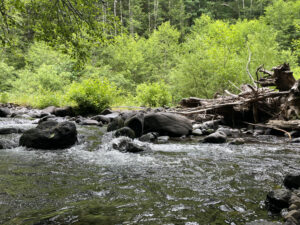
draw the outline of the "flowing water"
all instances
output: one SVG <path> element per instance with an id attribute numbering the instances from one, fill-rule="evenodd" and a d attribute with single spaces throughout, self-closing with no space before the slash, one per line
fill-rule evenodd
<path id="1" fill-rule="evenodd" d="M 245 224 L 255 221 L 278 221 L 279 218 L 270 217 L 264 207 L 264 201 L 268 191 L 281 185 L 285 173 L 300 171 L 300 146 L 296 144 L 287 144 L 286 139 L 267 136 L 249 138 L 246 144 L 238 146 L 224 144 L 216 145 L 193 143 L 172 142 L 168 144 L 148 144 L 151 150 L 137 154 L 119 152 L 111 148 L 112 137 L 108 134 L 104 134 L 103 127 L 78 127 L 79 139 L 79 144 L 68 149 L 56 151 L 33 150 L 17 146 L 20 134 L 8 135 L 0 135 L 0 140 L 12 141 L 16 148 L 0 150 L 0 224 L 8 225 L 23 224 L 33 224 L 37 225 L 48 224 L 92 224 L 183 224 L 187 225 L 226 224 L 234 225 Z M 30 120 L 22 119 L 6 119 L 0 120 L 0 127 L 21 127 L 27 129 L 34 126 Z"/>

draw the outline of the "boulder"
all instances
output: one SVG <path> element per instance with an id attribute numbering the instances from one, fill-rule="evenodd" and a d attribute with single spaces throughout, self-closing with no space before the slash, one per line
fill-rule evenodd
<path id="1" fill-rule="evenodd" d="M 92 120 L 97 120 L 95 121 L 102 122 L 104 124 L 108 124 L 110 122 L 110 118 L 107 117 L 102 115 L 99 115 L 91 117 Z"/>
<path id="2" fill-rule="evenodd" d="M 190 120 L 182 116 L 176 114 L 168 113 L 150 113 L 145 115 L 144 120 L 144 133 L 155 132 L 159 133 L 162 136 L 166 135 L 168 136 L 175 137 L 179 137 L 183 135 L 187 135 L 191 133 L 192 129 L 192 124 Z"/>
<path id="3" fill-rule="evenodd" d="M 41 123 L 35 128 L 25 131 L 21 137 L 19 143 L 22 147 L 23 146 L 39 149 L 61 149 L 69 147 L 75 144 L 77 140 L 77 132 L 75 124 L 71 122 L 65 122 L 59 123 L 55 121 L 50 120 Z"/>
<path id="4" fill-rule="evenodd" d="M 4 146 L 2 142 L 0 140 L 0 149 L 4 149 Z"/>
<path id="5" fill-rule="evenodd" d="M 105 109 L 99 114 L 104 115 L 112 114 L 114 112 L 110 109 Z"/>
<path id="6" fill-rule="evenodd" d="M 6 116 L 10 115 L 10 110 L 8 108 L 2 107 L 0 109 L 0 117 L 8 117 Z"/>
<path id="7" fill-rule="evenodd" d="M 67 107 L 56 108 L 53 113 L 55 115 L 59 117 L 71 116 L 71 117 L 75 115 L 73 108 L 70 106 L 65 106 Z"/>
<path id="8" fill-rule="evenodd" d="M 124 124 L 126 126 L 130 128 L 134 131 L 136 137 L 141 137 L 143 133 L 144 123 L 144 115 L 145 114 L 139 113 L 128 119 L 127 118 Z"/>
<path id="9" fill-rule="evenodd" d="M 127 152 L 136 153 L 144 151 L 148 150 L 147 149 L 147 147 L 143 145 L 133 142 L 133 140 L 127 137 L 121 137 L 123 138 L 116 139 L 112 146 L 113 146 L 113 148 L 122 152 Z"/>
<path id="10" fill-rule="evenodd" d="M 290 207 L 289 206 L 289 201 L 291 196 L 291 192 L 289 190 L 283 189 L 276 189 L 278 190 L 274 190 L 268 193 L 267 196 L 265 203 L 268 210 L 275 213 L 279 213 L 282 209 Z"/>
<path id="11" fill-rule="evenodd" d="M 45 108 L 41 111 L 44 113 L 50 114 L 54 114 L 56 107 L 54 106 L 49 106 Z"/>
<path id="12" fill-rule="evenodd" d="M 99 122 L 96 120 L 88 119 L 84 119 L 78 123 L 81 125 L 84 125 L 97 126 L 99 125 Z M 100 123 L 102 124 L 101 121 Z"/>
<path id="13" fill-rule="evenodd" d="M 0 128 L 0 135 L 10 134 L 15 133 L 23 133 L 23 130 L 19 128 Z"/>
<path id="14" fill-rule="evenodd" d="M 120 117 L 116 117 L 114 120 L 113 118 L 113 121 L 108 124 L 107 131 L 109 132 L 114 131 L 123 127 L 124 127 L 124 120 L 119 116 Z"/>
<path id="15" fill-rule="evenodd" d="M 225 143 L 227 139 L 227 137 L 225 133 L 220 131 L 218 131 L 216 132 L 211 134 L 205 137 L 203 140 L 204 143 Z"/>
<path id="16" fill-rule="evenodd" d="M 131 139 L 135 138 L 135 133 L 131 128 L 127 127 L 125 127 L 118 129 L 115 133 L 115 137 L 125 136 L 126 137 L 133 138 Z"/>
<path id="17" fill-rule="evenodd" d="M 285 187 L 289 189 L 296 189 L 300 188 L 300 173 L 296 173 L 298 174 L 290 174 L 286 175 L 283 182 Z"/>

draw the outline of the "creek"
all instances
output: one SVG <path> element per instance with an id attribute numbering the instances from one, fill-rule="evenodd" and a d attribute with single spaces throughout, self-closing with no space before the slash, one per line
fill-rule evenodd
<path id="1" fill-rule="evenodd" d="M 195 142 L 172 141 L 166 144 L 149 144 L 150 151 L 136 154 L 120 152 L 112 149 L 112 137 L 110 133 L 105 133 L 105 128 L 89 126 L 77 126 L 79 138 L 79 143 L 71 148 L 56 151 L 34 150 L 23 147 L 18 147 L 18 141 L 21 134 L 0 135 L 0 140 L 10 142 L 13 148 L 0 150 L 0 224 L 9 225 L 77 224 L 75 225 L 94 224 L 167 224 L 206 225 L 228 224 L 232 225 L 251 224 L 255 221 L 260 222 L 254 224 L 265 224 L 269 221 L 280 221 L 279 217 L 270 217 L 264 206 L 264 201 L 268 192 L 282 184 L 283 176 L 290 172 L 299 172 L 300 164 L 300 144 L 290 144 L 285 137 L 264 136 L 247 137 L 245 145 L 211 144 L 202 144 Z M 37 126 L 31 120 L 22 118 L 0 118 L 0 127 L 17 127 L 26 129 Z"/>

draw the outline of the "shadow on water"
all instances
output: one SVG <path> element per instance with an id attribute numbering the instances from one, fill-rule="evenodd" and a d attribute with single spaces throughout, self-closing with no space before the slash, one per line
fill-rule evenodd
<path id="1" fill-rule="evenodd" d="M 79 144 L 68 149 L 59 151 L 41 151 L 17 147 L 0 151 L 0 224 L 10 225 L 21 224 L 27 225 L 62 224 L 161 224 L 212 225 L 223 224 L 238 225 L 257 220 L 270 221 L 280 219 L 269 217 L 264 207 L 264 201 L 267 192 L 282 183 L 283 176 L 290 171 L 296 171 L 300 164 L 299 145 L 286 144 L 284 139 L 270 138 L 254 139 L 242 146 L 200 144 L 190 143 L 149 144 L 151 151 L 139 154 L 121 153 L 110 148 L 112 137 L 107 134 L 103 136 L 104 130 L 97 127 L 79 127 Z M 0 138 L 18 140 L 19 134 L 13 135 L 2 135 Z M 0 121 L 5 126 L 18 123 L 13 120 L 9 121 Z M 30 121 L 17 121 L 28 127 L 32 126 Z"/>

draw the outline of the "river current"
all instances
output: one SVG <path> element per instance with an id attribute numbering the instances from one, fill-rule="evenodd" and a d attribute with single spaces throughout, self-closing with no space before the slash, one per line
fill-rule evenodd
<path id="1" fill-rule="evenodd" d="M 110 133 L 105 133 L 105 128 L 86 126 L 78 126 L 79 143 L 71 148 L 56 151 L 34 150 L 16 146 L 21 134 L 5 135 L 0 135 L 0 140 L 9 142 L 14 148 L 0 150 L 0 224 L 7 225 L 19 225 L 69 224 L 82 225 L 137 224 L 158 224 L 211 225 L 228 224 L 232 225 L 247 224 L 267 224 L 272 221 L 280 221 L 279 217 L 270 216 L 265 208 L 264 203 L 268 191 L 281 186 L 284 175 L 290 172 L 300 171 L 300 144 L 289 144 L 287 139 L 270 136 L 247 137 L 245 145 L 213 144 L 201 144 L 197 142 L 172 141 L 167 144 L 147 144 L 150 150 L 145 152 L 136 154 L 128 153 L 122 153 L 111 148 L 113 139 Z M 28 119 L 21 119 L 1 118 L 0 127 L 19 127 L 25 129 L 37 126 Z"/>

